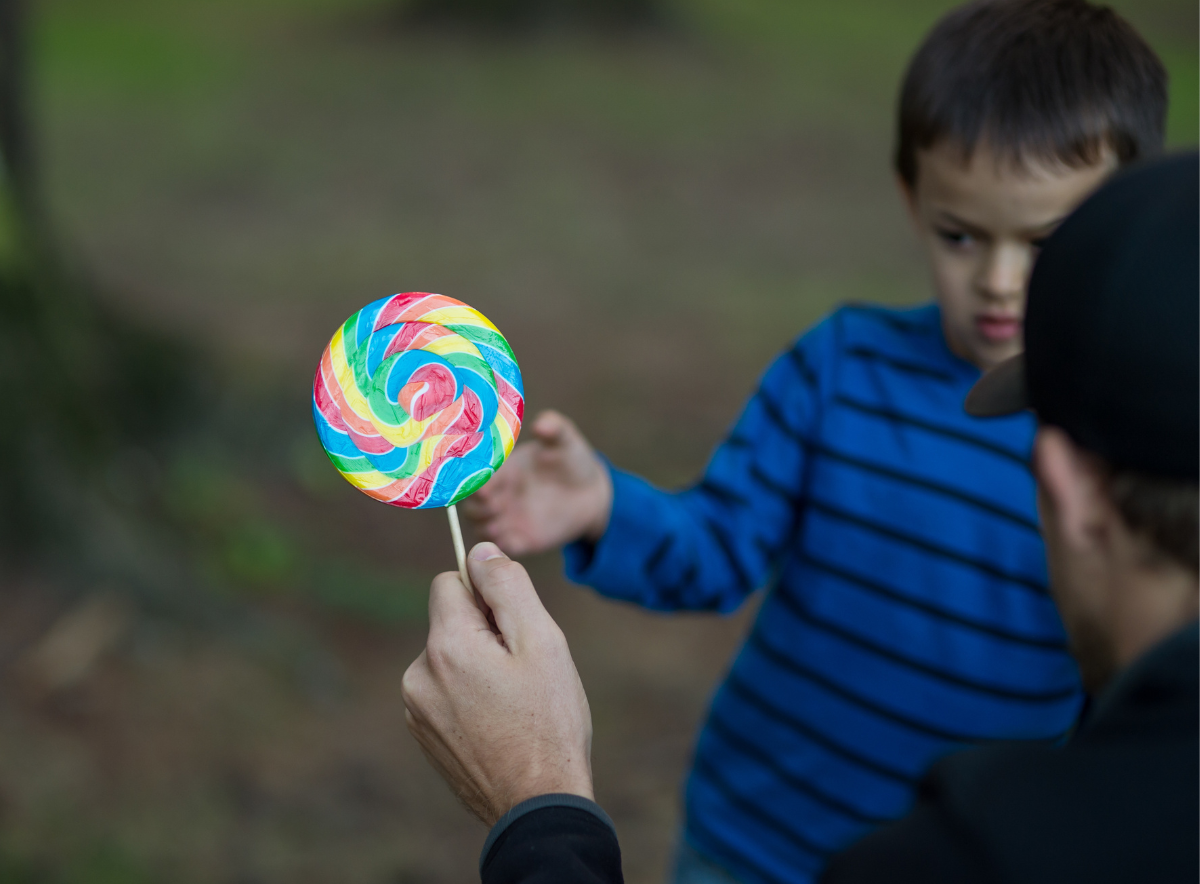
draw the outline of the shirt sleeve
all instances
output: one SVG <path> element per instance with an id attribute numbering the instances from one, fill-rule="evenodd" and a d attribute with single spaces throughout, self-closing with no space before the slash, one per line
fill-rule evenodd
<path id="1" fill-rule="evenodd" d="M 610 522 L 604 535 L 595 545 L 577 542 L 564 550 L 568 577 L 608 596 L 658 610 L 732 610 L 766 581 L 795 530 L 804 494 L 808 447 L 820 417 L 822 392 L 832 357 L 832 321 L 827 319 L 786 350 L 768 369 L 732 431 L 712 457 L 700 483 L 682 492 L 666 492 L 629 473 L 612 468 L 614 495 Z"/>
<path id="2" fill-rule="evenodd" d="M 623 884 L 620 849 L 612 823 L 596 804 L 582 799 L 572 802 L 554 800 L 570 796 L 541 796 L 515 808 L 497 823 L 485 845 L 481 866 L 481 884 Z"/>

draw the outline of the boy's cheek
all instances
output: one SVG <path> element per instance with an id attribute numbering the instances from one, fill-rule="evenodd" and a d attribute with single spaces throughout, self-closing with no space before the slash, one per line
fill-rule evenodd
<path id="1" fill-rule="evenodd" d="M 973 286 L 973 278 L 977 271 L 976 262 L 966 255 L 951 256 L 931 256 L 931 271 L 935 286 L 935 294 L 944 312 L 972 312 L 974 303 Z"/>

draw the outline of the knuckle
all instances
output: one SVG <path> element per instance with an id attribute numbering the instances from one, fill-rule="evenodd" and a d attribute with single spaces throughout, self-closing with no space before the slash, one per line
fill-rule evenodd
<path id="1" fill-rule="evenodd" d="M 486 577 L 488 583 L 493 590 L 506 594 L 520 592 L 524 586 L 530 582 L 525 568 L 518 562 L 506 558 L 492 562 Z M 502 547 L 513 554 L 519 554 L 515 546 L 511 543 Z"/>
<path id="2" fill-rule="evenodd" d="M 525 567 L 518 562 L 509 559 L 496 563 L 496 565 L 493 572 L 498 580 L 508 583 L 528 580 L 528 575 Z"/>
<path id="3" fill-rule="evenodd" d="M 401 697 L 406 709 L 410 709 L 419 702 L 423 692 L 424 676 L 418 661 L 409 666 L 401 679 Z"/>
<path id="4" fill-rule="evenodd" d="M 435 641 L 430 641 L 426 650 L 428 669 L 433 677 L 441 679 L 454 668 L 457 654 L 452 642 L 443 637 Z"/>

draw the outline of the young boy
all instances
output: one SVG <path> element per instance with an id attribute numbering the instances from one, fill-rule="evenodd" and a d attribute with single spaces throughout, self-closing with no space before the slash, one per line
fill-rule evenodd
<path id="1" fill-rule="evenodd" d="M 815 878 L 831 854 L 909 807 L 918 778 L 934 759 L 963 744 L 1002 739 L 1055 739 L 1071 727 L 1082 701 L 1078 677 L 1048 590 L 1028 459 L 1035 424 L 1028 415 L 984 422 L 964 415 L 962 400 L 981 372 L 1020 350 L 1026 284 L 1040 239 L 1119 166 L 1161 150 L 1166 101 L 1164 69 L 1147 45 L 1115 13 L 1080 0 L 983 0 L 951 12 L 935 27 L 912 61 L 901 91 L 896 167 L 901 190 L 932 271 L 936 304 L 910 309 L 847 307 L 834 312 L 777 359 L 696 487 L 670 494 L 605 464 L 566 418 L 549 412 L 468 509 L 484 535 L 515 555 L 566 544 L 567 574 L 607 595 L 658 610 L 732 610 L 764 583 L 771 584 L 755 624 L 711 706 L 686 789 L 686 824 L 676 881 L 806 882 Z"/>

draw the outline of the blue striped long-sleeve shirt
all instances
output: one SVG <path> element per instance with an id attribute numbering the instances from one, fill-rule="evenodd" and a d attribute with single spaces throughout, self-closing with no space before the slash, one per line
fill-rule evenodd
<path id="1" fill-rule="evenodd" d="M 733 610 L 758 587 L 769 586 L 753 629 L 714 698 L 686 788 L 686 837 L 694 846 L 748 882 L 809 882 L 831 854 L 910 806 L 917 777 L 938 757 L 965 744 L 1001 739 L 1051 739 L 1070 729 L 1081 703 L 1078 675 L 1050 597 L 1028 460 L 1035 424 L 1029 415 L 979 421 L 963 413 L 962 400 L 980 372 L 948 351 L 936 305 L 910 309 L 843 307 L 814 328 L 771 365 L 727 440 L 718 448 L 698 486 L 672 494 L 615 469 L 613 510 L 607 533 L 596 545 L 567 547 L 568 575 L 608 596 L 659 610 Z"/>

